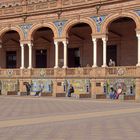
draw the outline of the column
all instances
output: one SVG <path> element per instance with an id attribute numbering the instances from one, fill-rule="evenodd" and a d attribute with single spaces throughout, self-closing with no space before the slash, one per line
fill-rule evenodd
<path id="1" fill-rule="evenodd" d="M 25 68 L 24 65 L 24 44 L 19 45 L 21 46 L 21 65 L 20 69 L 24 69 Z"/>
<path id="2" fill-rule="evenodd" d="M 28 69 L 31 69 L 32 67 L 32 43 L 30 43 L 28 44 L 29 50 L 29 65 Z"/>
<path id="3" fill-rule="evenodd" d="M 63 41 L 64 51 L 64 63 L 63 68 L 67 68 L 67 42 L 65 41 Z"/>
<path id="4" fill-rule="evenodd" d="M 58 46 L 59 42 L 55 41 L 57 42 L 54 42 L 55 46 L 55 67 L 53 68 L 58 68 L 60 66 L 58 65 L 59 57 Z"/>
<path id="5" fill-rule="evenodd" d="M 91 67 L 97 67 L 97 39 L 95 38 L 92 39 L 93 43 L 93 66 Z"/>
<path id="6" fill-rule="evenodd" d="M 137 34 L 138 42 L 138 61 L 137 66 L 140 66 L 140 34 Z"/>
<path id="7" fill-rule="evenodd" d="M 102 67 L 106 67 L 107 65 L 106 59 L 107 53 L 107 38 L 103 37 L 105 38 L 102 38 L 103 44 L 103 63 Z"/>

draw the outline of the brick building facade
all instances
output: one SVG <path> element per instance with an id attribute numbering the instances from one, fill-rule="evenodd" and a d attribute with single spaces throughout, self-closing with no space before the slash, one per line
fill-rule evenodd
<path id="1" fill-rule="evenodd" d="M 18 88 L 21 92 L 24 91 L 23 84 L 24 81 L 28 81 L 32 83 L 32 81 L 36 80 L 37 86 L 41 80 L 47 80 L 50 84 L 46 84 L 48 89 L 51 85 L 53 94 L 55 97 L 57 92 L 64 92 L 63 85 L 73 83 L 75 86 L 77 94 L 81 93 L 86 94 L 88 85 L 90 88 L 90 93 L 92 97 L 96 93 L 104 93 L 108 92 L 110 86 L 114 86 L 116 88 L 124 83 L 124 92 L 127 94 L 136 93 L 136 99 L 139 99 L 139 77 L 140 55 L 140 4 L 139 0 L 132 0 L 130 1 L 124 0 L 50 0 L 4 0 L 0 2 L 0 19 L 1 23 L 0 28 L 0 64 L 1 68 L 0 72 L 2 93 L 7 95 L 7 91 L 11 91 L 12 87 L 16 87 L 12 79 L 18 84 Z M 111 58 L 115 63 L 115 67 L 108 67 L 109 61 Z M 80 90 L 80 85 L 84 85 L 84 89 Z M 114 83 L 112 82 L 112 78 L 116 79 Z M 10 78 L 9 85 L 6 84 Z M 75 84 L 79 82 L 79 86 Z M 126 81 L 130 81 L 127 84 Z"/>

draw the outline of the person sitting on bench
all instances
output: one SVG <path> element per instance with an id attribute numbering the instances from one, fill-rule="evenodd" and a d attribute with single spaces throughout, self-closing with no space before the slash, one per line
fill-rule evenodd
<path id="1" fill-rule="evenodd" d="M 118 99 L 120 94 L 122 94 L 122 88 L 120 87 L 118 87 L 116 95 L 116 99 Z"/>
<path id="2" fill-rule="evenodd" d="M 39 96 L 40 92 L 41 94 L 44 88 L 44 85 L 42 84 L 40 84 L 39 88 L 40 86 L 40 90 L 36 92 L 35 96 Z"/>

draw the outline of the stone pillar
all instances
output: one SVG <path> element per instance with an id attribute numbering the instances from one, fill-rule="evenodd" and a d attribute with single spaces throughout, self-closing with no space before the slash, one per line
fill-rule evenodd
<path id="1" fill-rule="evenodd" d="M 103 63 L 102 67 L 106 67 L 107 65 L 106 59 L 107 53 L 107 38 L 103 37 L 105 38 L 102 38 L 103 44 Z"/>
<path id="2" fill-rule="evenodd" d="M 95 38 L 92 39 L 93 43 L 93 66 L 91 67 L 97 67 L 97 39 Z"/>
<path id="3" fill-rule="evenodd" d="M 135 99 L 136 101 L 140 101 L 140 79 L 138 79 L 140 78 L 136 79 L 136 84 L 135 95 Z"/>
<path id="4" fill-rule="evenodd" d="M 137 34 L 138 42 L 138 61 L 137 66 L 140 66 L 140 34 Z"/>
<path id="5" fill-rule="evenodd" d="M 24 69 L 25 68 L 24 65 L 24 44 L 19 45 L 21 46 L 21 65 L 20 69 Z"/>
<path id="6" fill-rule="evenodd" d="M 28 44 L 29 50 L 29 65 L 28 69 L 31 69 L 32 67 L 32 44 L 30 43 Z"/>
<path id="7" fill-rule="evenodd" d="M 55 46 L 55 67 L 53 68 L 58 68 L 59 67 L 59 63 L 58 65 L 59 61 L 58 63 L 59 59 L 59 55 L 58 46 L 59 42 L 55 41 L 57 42 L 54 42 Z"/>
<path id="8" fill-rule="evenodd" d="M 68 58 L 67 53 L 67 42 L 65 41 L 63 41 L 64 51 L 64 63 L 63 68 L 67 68 L 67 56 Z"/>

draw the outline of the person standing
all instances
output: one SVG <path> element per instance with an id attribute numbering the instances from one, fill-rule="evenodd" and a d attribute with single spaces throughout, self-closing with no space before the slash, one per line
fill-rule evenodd
<path id="1" fill-rule="evenodd" d="M 26 88 L 27 97 L 29 94 L 30 96 L 31 86 L 28 82 L 24 82 L 24 84 Z"/>

